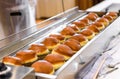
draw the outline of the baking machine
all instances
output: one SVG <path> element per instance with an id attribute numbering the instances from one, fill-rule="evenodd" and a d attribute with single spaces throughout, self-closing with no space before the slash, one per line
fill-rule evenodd
<path id="1" fill-rule="evenodd" d="M 111 24 L 97 35 L 91 40 L 75 54 L 60 68 L 52 75 L 45 74 L 41 73 L 35 73 L 35 75 L 36 79 L 74 79 L 75 74 L 82 68 L 97 54 L 98 54 L 102 53 L 105 49 L 107 45 L 111 38 L 111 37 L 115 36 L 120 33 L 120 26 L 119 20 L 120 22 L 120 17 L 116 18 Z M 37 25 L 42 26 L 46 26 L 34 31 L 28 35 L 26 36 L 22 34 L 23 32 L 18 33 L 14 35 L 10 36 L 9 37 L 5 39 L 0 41 L 0 42 L 2 45 L 0 49 L 0 59 L 2 60 L 3 57 L 7 55 L 15 55 L 15 54 L 18 50 L 27 49 L 30 44 L 32 43 L 36 43 L 41 41 L 51 33 L 55 33 L 60 31 L 61 28 L 62 30 L 65 26 L 66 25 L 76 20 L 81 18 L 90 12 L 91 11 L 82 11 L 77 9 L 79 8 L 76 7 L 72 9 L 60 14 L 49 19 Z M 15 38 L 13 37 L 17 35 L 17 34 L 21 35 L 21 39 L 15 39 L 15 41 L 6 43 L 6 39 L 7 40 L 11 38 Z M 28 29 L 23 30 L 26 31 L 35 27 L 37 26 L 35 26 Z M 98 14 L 104 13 L 106 12 L 97 12 Z"/>

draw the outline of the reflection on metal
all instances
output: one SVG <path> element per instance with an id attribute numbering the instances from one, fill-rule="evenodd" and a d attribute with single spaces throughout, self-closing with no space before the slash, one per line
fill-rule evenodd
<path id="1" fill-rule="evenodd" d="M 107 8 L 107 11 L 112 11 L 119 12 L 120 10 L 120 3 L 114 3 L 108 6 L 104 9 L 101 11 L 105 11 Z"/>
<path id="2" fill-rule="evenodd" d="M 34 68 L 30 68 L 21 66 L 17 66 L 7 65 L 7 67 L 11 69 L 10 71 L 5 73 L 3 77 L 1 75 L 0 78 L 1 79 L 35 79 L 35 73 L 33 69 Z M 1 78 L 1 77 L 2 77 L 3 78 Z"/>

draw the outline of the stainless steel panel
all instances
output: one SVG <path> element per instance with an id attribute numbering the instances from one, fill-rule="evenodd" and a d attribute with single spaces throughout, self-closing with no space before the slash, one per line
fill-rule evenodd
<path id="1" fill-rule="evenodd" d="M 35 73 L 33 68 L 21 66 L 17 66 L 5 65 L 10 69 L 9 76 L 8 76 L 7 72 L 6 74 L 3 78 L 1 75 L 0 78 L 1 79 L 1 76 L 2 78 L 3 79 L 35 79 Z"/>
<path id="2" fill-rule="evenodd" d="M 109 11 L 113 11 L 118 12 L 120 11 L 120 3 L 113 3 L 111 4 L 101 11 L 107 11 L 105 10 Z"/>

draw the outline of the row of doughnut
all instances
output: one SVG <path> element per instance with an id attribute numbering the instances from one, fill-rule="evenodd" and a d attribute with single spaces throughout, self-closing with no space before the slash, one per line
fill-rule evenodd
<path id="1" fill-rule="evenodd" d="M 15 56 L 5 56 L 2 61 L 3 63 L 12 65 L 21 66 L 29 66 L 35 69 L 35 72 L 40 73 L 50 74 L 54 74 L 55 70 L 59 69 L 61 66 L 83 47 L 83 46 L 87 44 L 89 40 L 90 40 L 101 31 L 106 28 L 109 24 L 115 20 L 118 16 L 116 12 L 108 12 L 100 17 L 97 13 L 96 13 L 91 12 L 84 16 L 84 17 L 72 22 L 69 24 L 58 33 L 51 34 L 42 41 L 38 43 L 32 44 L 30 45 L 28 49 L 24 50 L 17 51 Z"/>

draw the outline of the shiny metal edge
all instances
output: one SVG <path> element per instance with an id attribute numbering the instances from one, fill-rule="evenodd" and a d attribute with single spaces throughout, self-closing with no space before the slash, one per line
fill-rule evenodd
<path id="1" fill-rule="evenodd" d="M 40 73 L 35 73 L 35 75 L 39 77 L 52 79 L 56 79 L 58 77 L 56 75 L 52 75 Z"/>

